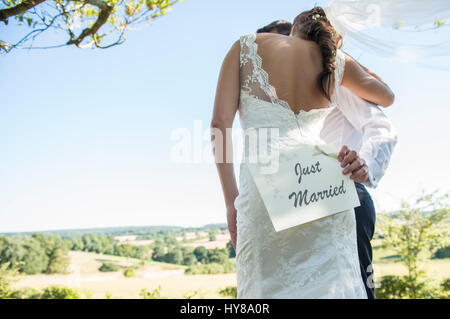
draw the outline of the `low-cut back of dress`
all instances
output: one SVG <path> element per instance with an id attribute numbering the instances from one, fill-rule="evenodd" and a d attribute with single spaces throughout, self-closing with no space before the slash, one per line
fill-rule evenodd
<path id="1" fill-rule="evenodd" d="M 276 232 L 254 182 L 245 163 L 246 150 L 240 167 L 239 182 L 239 194 L 234 203 L 237 210 L 237 239 L 236 250 L 237 298 L 368 298 L 361 277 L 357 250 L 356 225 L 353 209 L 305 224 Z M 335 90 L 329 107 L 300 112 L 296 115 L 286 102 L 278 98 L 276 90 L 270 85 L 268 74 L 262 67 L 262 60 L 257 51 L 256 34 L 251 34 L 240 37 L 240 78 L 241 82 L 239 112 L 240 123 L 244 131 L 251 129 L 274 127 L 279 128 L 279 147 L 291 148 L 308 144 L 322 144 L 320 133 L 325 118 L 338 102 L 337 92 L 343 76 L 345 61 L 343 53 L 338 49 L 336 56 Z"/>

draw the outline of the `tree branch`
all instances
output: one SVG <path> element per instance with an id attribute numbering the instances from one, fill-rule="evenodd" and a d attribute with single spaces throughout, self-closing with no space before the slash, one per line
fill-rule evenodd
<path id="1" fill-rule="evenodd" d="M 70 40 L 66 43 L 67 45 L 74 44 L 80 47 L 80 43 L 88 36 L 92 35 L 91 36 L 95 35 L 102 25 L 106 23 L 113 10 L 113 6 L 108 5 L 105 1 L 101 0 L 68 0 L 70 1 L 74 1 L 92 5 L 99 8 L 99 13 L 97 19 L 91 28 L 85 28 L 77 38 L 72 33 L 70 36 Z M 39 4 L 47 0 L 25 0 L 17 5 L 13 7 L 0 10 L 0 21 L 2 21 L 6 24 L 8 24 L 8 19 L 9 17 L 22 14 L 26 12 L 30 9 Z"/>
<path id="2" fill-rule="evenodd" d="M 25 13 L 25 12 L 39 4 L 46 1 L 47 0 L 26 0 L 13 7 L 0 10 L 0 21 L 3 21 L 7 26 L 8 22 L 9 17 Z"/>
<path id="3" fill-rule="evenodd" d="M 154 19 L 164 14 L 163 9 L 174 4 L 178 0 L 168 0 L 168 5 L 163 1 L 156 1 L 158 5 L 133 15 L 123 17 L 124 21 L 120 22 L 112 21 L 112 26 L 113 30 L 104 34 L 100 34 L 100 29 L 106 24 L 113 13 L 114 8 L 125 5 L 126 6 L 125 0 L 120 0 L 114 3 L 109 0 L 56 0 L 52 1 L 42 0 L 19 0 L 21 3 L 9 8 L 0 10 L 0 20 L 7 24 L 9 17 L 16 16 L 20 17 L 25 14 L 29 14 L 33 17 L 26 16 L 28 23 L 33 22 L 32 26 L 33 30 L 14 45 L 6 42 L 0 41 L 0 51 L 8 52 L 13 48 L 22 48 L 25 41 L 32 40 L 50 28 L 53 28 L 68 32 L 68 41 L 61 45 L 45 47 L 37 47 L 40 49 L 59 47 L 73 44 L 80 48 L 90 47 L 93 43 L 97 48 L 107 48 L 121 44 L 125 41 L 125 32 L 131 24 L 137 24 L 146 20 Z M 72 23 L 73 21 L 80 22 L 76 19 L 84 18 L 82 8 L 87 4 L 98 8 L 94 16 L 86 15 L 86 22 L 95 20 L 91 26 L 86 26 L 85 24 L 81 27 L 79 22 L 75 28 Z M 104 36 L 112 33 L 117 30 L 120 34 L 118 38 L 115 42 L 105 45 L 100 45 Z M 66 6 L 71 2 L 75 2 L 80 4 L 79 8 L 69 10 Z M 46 11 L 47 7 L 60 12 L 55 16 Z M 64 20 L 63 27 L 56 21 L 58 18 Z M 79 16 L 73 16 L 68 13 L 75 12 Z M 33 21 L 36 15 L 39 21 Z M 44 3 L 36 9 L 35 6 Z M 79 28 L 83 28 L 78 34 Z M 34 28 L 38 25 L 39 29 Z M 109 30 L 105 26 L 104 29 Z M 32 49 L 31 45 L 28 49 Z"/>
<path id="4" fill-rule="evenodd" d="M 97 19 L 93 26 L 89 28 L 85 28 L 77 38 L 71 38 L 67 43 L 68 45 L 73 44 L 79 46 L 84 39 L 86 37 L 90 35 L 95 35 L 101 26 L 105 24 L 110 16 L 113 9 L 113 6 L 108 5 L 107 3 L 101 0 L 71 0 L 74 1 L 80 1 L 98 7 L 100 11 Z"/>

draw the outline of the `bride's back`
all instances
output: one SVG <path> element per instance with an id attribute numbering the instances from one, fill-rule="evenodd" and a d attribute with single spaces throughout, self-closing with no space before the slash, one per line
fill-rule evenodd
<path id="1" fill-rule="evenodd" d="M 297 113 L 301 110 L 307 111 L 311 109 L 328 107 L 330 102 L 320 90 L 318 82 L 318 76 L 323 71 L 322 55 L 319 47 L 315 42 L 309 41 L 296 37 L 291 37 L 269 33 L 256 34 L 257 54 L 262 58 L 262 68 L 267 72 L 269 84 L 275 88 L 278 98 L 283 101 L 287 102 L 292 110 Z M 332 80 L 329 87 L 333 88 L 335 82 Z M 332 89 L 330 94 L 335 93 Z"/>

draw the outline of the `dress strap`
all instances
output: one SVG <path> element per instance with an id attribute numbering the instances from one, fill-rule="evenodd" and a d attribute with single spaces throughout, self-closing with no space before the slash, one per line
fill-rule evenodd
<path id="1" fill-rule="evenodd" d="M 288 103 L 278 98 L 276 90 L 269 82 L 269 77 L 266 71 L 262 67 L 262 59 L 258 52 L 258 44 L 255 42 L 256 38 L 256 33 L 245 35 L 240 38 L 241 48 L 240 61 L 241 75 L 243 75 L 244 81 L 242 86 L 244 90 L 256 97 L 269 102 L 280 105 L 286 109 L 291 110 Z M 242 70 L 248 62 L 252 66 L 246 70 L 248 71 L 242 74 Z"/>
<path id="2" fill-rule="evenodd" d="M 244 35 L 239 38 L 240 42 L 240 63 L 241 67 L 245 64 L 249 62 L 249 58 L 254 59 L 253 55 L 254 55 L 254 43 L 256 36 L 256 34 L 246 34 L 248 35 Z"/>

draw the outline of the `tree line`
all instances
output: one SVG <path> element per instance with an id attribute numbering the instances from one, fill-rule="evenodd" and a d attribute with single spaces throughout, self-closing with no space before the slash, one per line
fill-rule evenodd
<path id="1" fill-rule="evenodd" d="M 63 240 L 58 236 L 45 236 L 41 234 L 34 234 L 30 237 L 20 236 L 7 237 L 5 236 L 0 236 L 0 264 L 4 264 L 8 263 L 10 269 L 17 269 L 20 273 L 31 274 L 45 273 L 49 274 L 56 273 L 65 273 L 69 264 L 68 249 Z"/>
<path id="2" fill-rule="evenodd" d="M 36 233 L 29 236 L 21 236 L 17 235 L 8 237 L 0 236 L 0 265 L 8 263 L 10 269 L 17 269 L 20 273 L 31 274 L 48 273 L 66 273 L 69 265 L 68 251 L 81 251 L 139 259 L 144 262 L 155 261 L 189 266 L 197 264 L 209 264 L 213 263 L 222 264 L 226 263 L 229 258 L 235 257 L 235 253 L 230 240 L 226 248 L 205 249 L 202 245 L 196 248 L 185 246 L 177 240 L 174 234 L 158 237 L 152 244 L 139 246 L 127 243 L 121 243 L 112 236 L 100 236 L 92 234 L 85 234 L 78 238 L 62 238 L 58 235 L 47 235 Z"/>

